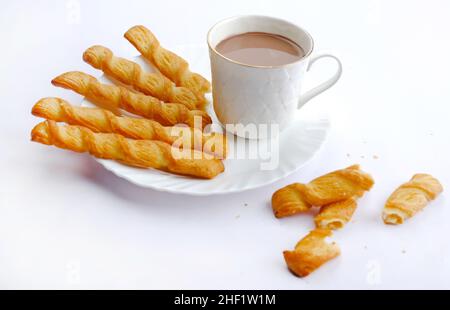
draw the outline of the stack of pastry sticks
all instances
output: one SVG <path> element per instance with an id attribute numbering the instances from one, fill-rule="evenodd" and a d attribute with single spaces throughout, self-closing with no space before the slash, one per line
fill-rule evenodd
<path id="1" fill-rule="evenodd" d="M 227 153 L 227 144 L 226 137 L 219 133 L 205 133 L 204 129 L 212 123 L 211 118 L 205 111 L 206 102 L 205 93 L 210 92 L 210 83 L 202 76 L 189 70 L 189 65 L 183 58 L 163 48 L 151 31 L 142 26 L 135 26 L 126 32 L 125 38 L 136 47 L 143 57 L 160 71 L 156 73 L 145 72 L 136 62 L 115 56 L 111 50 L 102 46 L 94 46 L 86 50 L 83 55 L 83 60 L 120 84 L 116 85 L 101 84 L 95 77 L 77 71 L 64 73 L 53 80 L 53 85 L 71 90 L 84 96 L 99 108 L 76 107 L 61 98 L 45 98 L 38 101 L 32 109 L 32 114 L 47 120 L 34 127 L 31 134 L 33 141 L 79 152 L 87 152 L 98 158 L 115 160 L 131 166 L 156 169 L 194 177 L 211 179 L 224 171 L 223 160 Z M 122 110 L 132 113 L 137 117 L 122 116 Z M 56 122 L 64 122 L 68 125 L 60 125 Z"/>

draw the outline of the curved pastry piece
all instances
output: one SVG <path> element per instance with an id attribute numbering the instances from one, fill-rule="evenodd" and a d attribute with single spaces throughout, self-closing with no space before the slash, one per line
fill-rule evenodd
<path id="1" fill-rule="evenodd" d="M 316 215 L 314 219 L 316 227 L 325 229 L 334 230 L 340 229 L 344 227 L 346 223 L 350 221 L 357 207 L 356 199 L 352 197 L 348 199 L 321 207 L 320 212 Z"/>
<path id="2" fill-rule="evenodd" d="M 56 122 L 47 120 L 35 126 L 31 133 L 32 141 L 38 142 L 44 144 L 51 145 L 81 153 L 88 152 L 95 157 L 99 158 L 116 160 L 128 165 L 144 168 L 153 168 L 178 174 L 209 179 L 213 178 L 225 170 L 222 161 L 218 159 L 206 159 L 202 152 L 189 150 L 182 152 L 173 149 L 169 144 L 159 141 L 127 139 L 121 135 L 113 134 L 94 133 L 89 128 L 78 126 L 58 126 Z"/>
<path id="3" fill-rule="evenodd" d="M 437 179 L 427 174 L 415 174 L 409 182 L 403 184 L 395 191 L 392 194 L 388 199 L 385 205 L 382 216 L 385 223 L 394 225 L 401 224 L 407 219 L 412 217 L 428 205 L 429 202 L 433 200 L 443 191 L 443 187 Z"/>
<path id="4" fill-rule="evenodd" d="M 183 87 L 176 87 L 174 83 L 161 74 L 155 73 L 145 73 L 140 66 L 136 63 L 126 59 L 117 57 L 113 55 L 112 51 L 105 47 L 101 46 L 93 46 L 85 51 L 83 55 L 83 60 L 97 69 L 101 70 L 107 75 L 123 83 L 131 86 L 142 93 L 156 97 L 163 101 L 183 104 L 190 110 L 196 109 L 197 105 L 202 106 L 205 102 L 199 101 L 193 92 L 187 88 Z"/>
<path id="5" fill-rule="evenodd" d="M 306 237 L 299 241 L 293 251 L 284 251 L 283 254 L 288 267 L 296 275 L 300 277 L 304 277 L 308 275 L 325 263 L 341 254 L 340 250 L 336 243 L 327 243 L 324 239 L 332 235 L 331 230 L 321 229 L 315 229 L 309 233 Z"/>
<path id="6" fill-rule="evenodd" d="M 155 121 L 144 119 L 125 117 L 118 117 L 111 112 L 106 110 L 96 108 L 78 107 L 73 106 L 64 100 L 57 98 L 44 98 L 37 102 L 32 109 L 32 114 L 36 116 L 60 122 L 64 122 L 73 125 L 77 125 L 84 126 L 95 132 L 110 133 L 117 133 L 132 139 L 155 140 L 166 142 L 171 145 L 181 143 L 183 147 L 196 149 L 213 155 L 218 158 L 226 158 L 226 139 L 224 135 L 217 133 L 207 134 L 203 134 L 201 130 L 187 127 L 165 127 Z"/>
<path id="7" fill-rule="evenodd" d="M 159 71 L 173 81 L 176 85 L 188 88 L 194 92 L 198 96 L 203 96 L 206 92 L 210 91 L 211 86 L 208 80 L 196 73 L 192 73 L 186 60 L 172 52 L 167 50 L 160 45 L 160 43 L 152 32 L 144 26 L 139 25 L 133 27 L 126 32 L 124 36 L 145 58 L 157 67 Z"/>
<path id="8" fill-rule="evenodd" d="M 302 186 L 298 183 L 294 183 L 279 190 L 274 193 L 272 197 L 272 207 L 275 217 L 280 218 L 290 216 L 295 214 L 309 211 L 312 206 L 307 202 L 304 199 L 302 195 L 298 189 Z"/>
<path id="9" fill-rule="evenodd" d="M 309 183 L 299 187 L 299 191 L 307 202 L 314 206 L 322 206 L 333 203 L 350 198 L 354 196 L 363 196 L 364 192 L 370 190 L 374 183 L 373 178 L 367 173 L 361 170 L 359 165 L 354 165 L 347 168 L 329 173 L 315 179 Z"/>
<path id="10" fill-rule="evenodd" d="M 372 177 L 360 169 L 359 165 L 354 165 L 344 169 L 335 171 L 315 179 L 307 184 L 295 183 L 287 186 L 275 192 L 272 198 L 272 206 L 275 216 L 279 218 L 288 216 L 308 211 L 312 206 L 320 207 L 363 195 L 365 191 L 370 190 L 374 183 Z"/>
<path id="11" fill-rule="evenodd" d="M 207 125 L 212 123 L 211 119 L 206 112 L 198 110 L 190 110 L 180 104 L 168 103 L 164 103 L 153 97 L 135 93 L 121 86 L 102 84 L 94 77 L 85 73 L 75 71 L 62 74 L 51 81 L 56 86 L 72 90 L 85 97 L 90 101 L 104 108 L 115 111 L 120 108 L 132 113 L 146 118 L 155 120 L 165 126 L 173 126 L 179 124 L 186 124 L 191 127 L 203 128 Z"/>

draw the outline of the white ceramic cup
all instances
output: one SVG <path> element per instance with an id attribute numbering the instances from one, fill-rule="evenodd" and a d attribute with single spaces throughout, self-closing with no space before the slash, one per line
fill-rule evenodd
<path id="1" fill-rule="evenodd" d="M 208 33 L 207 40 L 209 48 L 211 65 L 214 109 L 218 119 L 227 130 L 241 137 L 259 139 L 268 137 L 267 130 L 258 129 L 257 133 L 249 134 L 248 126 L 257 126 L 257 128 L 267 128 L 276 123 L 280 131 L 287 127 L 292 121 L 296 110 L 302 107 L 306 102 L 334 85 L 340 78 L 342 71 L 342 64 L 338 58 L 329 54 L 321 54 L 313 55 L 314 42 L 310 34 L 298 26 L 286 21 L 272 17 L 248 15 L 232 17 L 221 21 L 214 25 Z M 222 41 L 232 36 L 249 32 L 262 32 L 274 34 L 286 37 L 302 47 L 305 53 L 304 57 L 292 63 L 278 66 L 257 66 L 240 63 L 232 60 L 222 55 L 216 50 L 216 46 Z M 306 73 L 317 60 L 326 57 L 334 59 L 338 65 L 336 73 L 330 78 L 321 84 L 302 94 L 302 83 Z"/>

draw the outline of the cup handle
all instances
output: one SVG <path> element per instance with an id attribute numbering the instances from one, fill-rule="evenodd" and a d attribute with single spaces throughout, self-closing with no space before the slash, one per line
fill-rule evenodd
<path id="1" fill-rule="evenodd" d="M 313 88 L 305 93 L 301 96 L 299 101 L 298 108 L 300 108 L 307 102 L 313 98 L 331 87 L 338 81 L 341 76 L 342 72 L 342 64 L 340 60 L 336 56 L 329 54 L 321 54 L 314 56 L 310 60 L 306 72 L 308 72 L 314 63 L 318 60 L 322 58 L 332 58 L 337 62 L 338 66 L 337 70 L 333 76 L 324 82 Z"/>

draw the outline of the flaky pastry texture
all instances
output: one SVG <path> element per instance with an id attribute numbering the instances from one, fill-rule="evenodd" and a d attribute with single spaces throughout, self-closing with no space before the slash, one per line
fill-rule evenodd
<path id="1" fill-rule="evenodd" d="M 138 25 L 133 27 L 126 32 L 124 36 L 143 56 L 145 58 L 157 67 L 159 71 L 173 81 L 176 85 L 188 88 L 194 92 L 199 97 L 203 96 L 206 92 L 210 91 L 211 86 L 208 80 L 196 73 L 191 72 L 189 69 L 189 65 L 186 60 L 161 46 L 159 41 L 151 31 L 142 25 Z"/>
<path id="2" fill-rule="evenodd" d="M 283 188 L 275 192 L 272 197 L 272 207 L 275 217 L 280 218 L 291 216 L 300 213 L 309 211 L 312 206 L 307 202 L 306 202 L 298 188 L 302 185 L 298 183 L 294 183 Z"/>
<path id="3" fill-rule="evenodd" d="M 183 87 L 178 87 L 170 80 L 161 74 L 157 73 L 147 73 L 135 62 L 122 58 L 114 56 L 111 50 L 102 46 L 93 46 L 86 50 L 83 55 L 83 60 L 97 69 L 101 70 L 107 75 L 123 83 L 128 85 L 145 94 L 153 96 L 165 102 L 181 103 L 191 110 L 204 106 L 204 101 L 199 101 L 195 94 L 190 89 Z"/>
<path id="4" fill-rule="evenodd" d="M 85 97 L 93 103 L 103 108 L 108 109 L 116 113 L 120 113 L 120 108 L 129 112 L 158 122 L 165 126 L 173 126 L 179 124 L 186 124 L 191 127 L 199 127 L 203 128 L 213 122 L 210 117 L 206 112 L 199 110 L 189 110 L 184 105 L 172 103 L 164 103 L 154 97 L 135 93 L 121 86 L 102 84 L 94 77 L 82 72 L 75 71 L 65 73 L 52 80 L 52 84 L 56 86 L 72 90 Z"/>
<path id="5" fill-rule="evenodd" d="M 354 165 L 347 168 L 335 171 L 315 179 L 307 184 L 295 183 L 287 186 L 275 192 L 272 198 L 272 206 L 275 216 L 279 218 L 307 211 L 312 207 L 320 207 L 355 197 L 361 196 L 373 186 L 374 182 L 371 176 L 360 169 L 359 165 Z"/>
<path id="6" fill-rule="evenodd" d="M 183 151 L 174 150 L 171 146 L 165 142 L 149 140 L 138 140 L 128 139 L 118 134 L 113 134 L 95 133 L 86 127 L 78 126 L 58 126 L 56 122 L 47 120 L 35 126 L 32 131 L 31 135 L 32 141 L 82 153 L 88 152 L 95 157 L 103 159 L 110 159 L 118 161 L 131 166 L 145 168 L 152 168 L 178 174 L 208 179 L 213 178 L 224 171 L 224 166 L 221 160 L 217 159 L 210 159 L 201 152 L 193 150 Z"/>
<path id="7" fill-rule="evenodd" d="M 284 251 L 283 254 L 288 267 L 294 274 L 300 277 L 305 277 L 330 260 L 340 255 L 340 250 L 336 243 L 327 243 L 325 239 L 331 236 L 332 232 L 326 229 L 315 229 L 309 233 L 306 237 L 299 241 L 293 251 Z"/>
<path id="8" fill-rule="evenodd" d="M 340 229 L 344 227 L 351 219 L 357 207 L 357 203 L 356 198 L 353 197 L 348 199 L 323 206 L 315 217 L 314 219 L 316 227 L 325 229 L 334 230 Z"/>
<path id="9" fill-rule="evenodd" d="M 103 109 L 82 107 L 77 107 L 60 98 L 44 98 L 37 102 L 33 107 L 32 114 L 36 116 L 59 122 L 65 122 L 71 125 L 77 125 L 84 126 L 95 132 L 110 133 L 117 133 L 129 138 L 135 139 L 154 140 L 162 141 L 171 145 L 178 144 L 183 147 L 200 150 L 213 155 L 218 158 L 226 158 L 226 139 L 224 135 L 217 133 L 205 134 L 200 130 L 187 127 L 165 127 L 155 121 L 146 119 L 117 116 L 111 112 Z"/>
<path id="10" fill-rule="evenodd" d="M 307 202 L 314 206 L 322 206 L 350 198 L 354 196 L 362 196 L 364 192 L 370 190 L 374 183 L 373 178 L 367 173 L 361 170 L 359 165 L 354 165 L 347 168 L 335 171 L 322 176 L 315 179 L 309 183 L 299 187 L 299 190 Z"/>
<path id="11" fill-rule="evenodd" d="M 382 216 L 385 223 L 394 225 L 403 224 L 405 220 L 412 217 L 427 206 L 429 202 L 433 200 L 443 191 L 443 187 L 437 179 L 427 174 L 415 174 L 409 182 L 405 183 L 392 193 L 385 205 Z"/>

